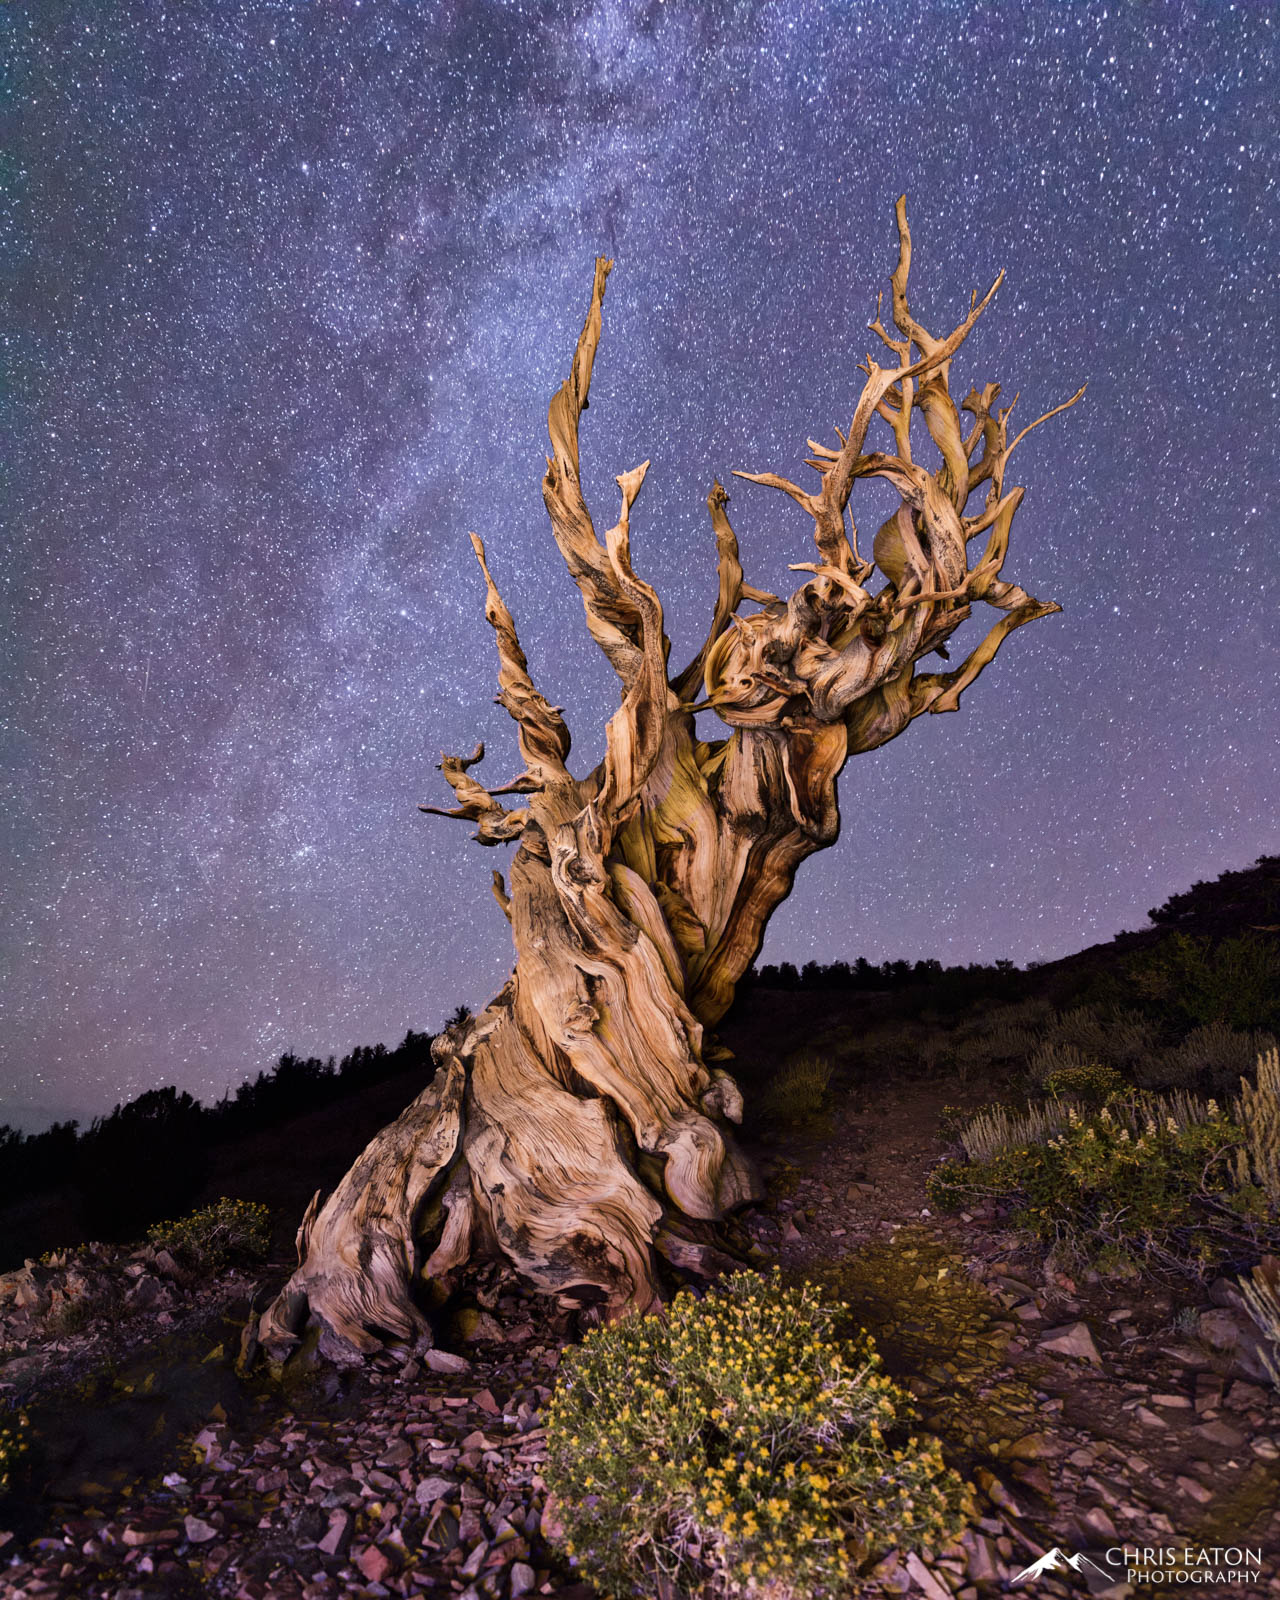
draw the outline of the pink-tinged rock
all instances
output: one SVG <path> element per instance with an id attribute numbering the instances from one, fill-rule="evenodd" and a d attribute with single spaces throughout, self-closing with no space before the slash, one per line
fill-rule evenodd
<path id="1" fill-rule="evenodd" d="M 123 1531 L 122 1541 L 126 1546 L 141 1547 L 164 1543 L 173 1543 L 179 1541 L 180 1535 L 176 1529 L 143 1529 L 129 1524 Z"/>
<path id="2" fill-rule="evenodd" d="M 193 1442 L 193 1448 L 202 1453 L 200 1458 L 206 1464 L 210 1464 L 218 1459 L 222 1452 L 222 1448 L 218 1429 L 214 1427 L 207 1427 L 197 1434 Z"/>
<path id="3" fill-rule="evenodd" d="M 951 1600 L 951 1592 L 930 1570 L 915 1552 L 909 1552 L 906 1557 L 906 1568 L 912 1579 L 930 1600 Z"/>
<path id="4" fill-rule="evenodd" d="M 1087 1324 L 1081 1321 L 1048 1330 L 1042 1335 L 1037 1344 L 1038 1349 L 1068 1356 L 1088 1362 L 1101 1370 L 1102 1361 Z"/>
<path id="5" fill-rule="evenodd" d="M 1198 1325 L 1199 1337 L 1213 1349 L 1231 1350 L 1239 1343 L 1241 1335 L 1241 1319 L 1237 1313 L 1229 1309 L 1215 1309 L 1201 1314 Z"/>
<path id="6" fill-rule="evenodd" d="M 187 1515 L 184 1521 L 184 1526 L 186 1538 L 193 1543 L 203 1543 L 211 1540 L 217 1536 L 217 1529 L 208 1523 L 193 1515 Z"/>
<path id="7" fill-rule="evenodd" d="M 1082 1526 L 1099 1542 L 1116 1540 L 1118 1536 L 1114 1523 L 1105 1508 L 1096 1505 L 1086 1512 L 1081 1519 Z"/>
<path id="8" fill-rule="evenodd" d="M 965 1534 L 963 1542 L 967 1550 L 967 1576 L 974 1582 L 994 1582 L 997 1578 L 998 1574 L 990 1543 L 986 1537 L 979 1533 L 970 1533 Z"/>
<path id="9" fill-rule="evenodd" d="M 536 1572 L 526 1563 L 517 1561 L 512 1566 L 511 1571 L 509 1592 L 512 1600 L 516 1600 L 520 1597 L 532 1591 L 536 1582 Z"/>
<path id="10" fill-rule="evenodd" d="M 471 1364 L 466 1358 L 444 1350 L 430 1349 L 422 1353 L 421 1360 L 432 1371 L 445 1374 L 457 1374 L 469 1371 Z"/>
<path id="11" fill-rule="evenodd" d="M 498 1414 L 500 1409 L 494 1397 L 489 1389 L 485 1388 L 473 1397 L 473 1403 L 482 1410 L 492 1415 Z"/>
<path id="12" fill-rule="evenodd" d="M 545 1498 L 540 1521 L 540 1530 L 543 1538 L 552 1543 L 565 1539 L 565 1528 L 561 1515 L 559 1501 L 553 1493 L 548 1492 Z"/>
<path id="13" fill-rule="evenodd" d="M 343 1556 L 349 1547 L 352 1530 L 352 1517 L 344 1511 L 338 1510 L 331 1513 L 329 1530 L 316 1546 L 322 1553 L 333 1556 Z"/>
<path id="14" fill-rule="evenodd" d="M 1229 1450 L 1236 1450 L 1245 1443 L 1245 1437 L 1241 1432 L 1223 1420 L 1216 1420 L 1198 1425 L 1191 1430 L 1194 1437 L 1203 1441 L 1221 1446 Z"/>
<path id="15" fill-rule="evenodd" d="M 471 1552 L 459 1570 L 459 1575 L 472 1580 L 478 1576 L 483 1567 L 490 1548 L 488 1542 L 482 1539 Z"/>
<path id="16" fill-rule="evenodd" d="M 356 1564 L 369 1581 L 381 1583 L 393 1570 L 394 1564 L 391 1558 L 376 1545 L 368 1545 L 356 1559 Z"/>
<path id="17" fill-rule="evenodd" d="M 453 1480 L 439 1476 L 431 1476 L 419 1482 L 415 1489 L 415 1499 L 420 1506 L 427 1507 L 446 1497 L 455 1486 Z"/>
<path id="18" fill-rule="evenodd" d="M 1042 1433 L 1032 1433 L 1022 1437 L 1008 1447 L 1005 1454 L 1015 1459 L 1030 1461 L 1052 1458 L 1061 1453 L 1061 1447 Z"/>

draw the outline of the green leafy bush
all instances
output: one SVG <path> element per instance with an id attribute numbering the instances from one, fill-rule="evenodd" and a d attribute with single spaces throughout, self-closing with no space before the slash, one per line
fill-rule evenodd
<path id="1" fill-rule="evenodd" d="M 743 1272 L 725 1280 L 700 1301 L 683 1291 L 661 1315 L 629 1318 L 593 1333 L 567 1357 L 549 1410 L 546 1482 L 558 1499 L 567 1548 L 593 1580 L 617 1596 L 651 1596 L 660 1575 L 684 1592 L 723 1598 L 762 1594 L 777 1600 L 847 1596 L 851 1574 L 870 1557 L 895 1545 L 935 1545 L 954 1536 L 962 1525 L 964 1489 L 933 1439 L 896 1438 L 908 1398 L 882 1375 L 871 1341 L 845 1342 L 835 1336 L 836 1310 L 822 1304 L 813 1285 L 784 1289 L 776 1272 L 767 1279 Z"/>
<path id="2" fill-rule="evenodd" d="M 1013 1207 L 1014 1221 L 1071 1254 L 1130 1272 L 1143 1262 L 1186 1271 L 1200 1271 L 1280 1237 L 1280 1203 L 1269 1182 L 1280 1156 L 1271 1149 L 1280 1139 L 1280 1076 L 1266 1057 L 1259 1062 L 1259 1085 L 1247 1085 L 1228 1116 L 1213 1100 L 1202 1101 L 1190 1095 L 1112 1094 L 1102 1109 L 1090 1109 L 1076 1101 L 1056 1100 L 1022 1113 L 999 1108 L 982 1113 L 960 1132 L 967 1160 L 942 1162 L 928 1177 L 929 1198 L 941 1209 L 955 1209 L 992 1197 Z"/>
<path id="3" fill-rule="evenodd" d="M 23 1411 L 0 1413 L 0 1500 L 12 1491 L 19 1466 L 29 1449 L 30 1430 L 28 1417 Z"/>
<path id="4" fill-rule="evenodd" d="M 1267 933 L 1248 933 L 1216 941 L 1179 932 L 1168 937 L 1130 965 L 1132 982 L 1146 999 L 1192 1027 L 1219 1022 L 1238 1029 L 1264 1028 L 1280 1023 L 1280 940 Z"/>
<path id="5" fill-rule="evenodd" d="M 267 1255 L 270 1245 L 270 1214 L 266 1205 L 223 1197 L 214 1204 L 178 1220 L 154 1224 L 148 1231 L 148 1238 L 153 1245 L 167 1250 L 184 1263 L 204 1271 L 215 1271 L 234 1263 L 261 1260 Z"/>

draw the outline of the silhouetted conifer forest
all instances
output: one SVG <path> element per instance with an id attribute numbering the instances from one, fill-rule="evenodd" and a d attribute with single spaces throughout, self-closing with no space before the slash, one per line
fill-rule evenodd
<path id="1" fill-rule="evenodd" d="M 1044 992 L 1055 1005 L 1137 1006 L 1183 1028 L 1220 1018 L 1235 1027 L 1280 1027 L 1280 955 L 1275 937 L 1280 931 L 1280 856 L 1261 856 L 1253 867 L 1195 884 L 1149 912 L 1151 927 L 1045 966 L 1020 969 L 1010 960 L 945 967 L 938 960 L 769 964 L 747 973 L 739 992 L 810 990 L 899 997 L 904 1015 L 927 1012 L 941 1019 L 977 1007 L 1015 1001 L 1031 992 Z M 148 1091 L 83 1128 L 67 1120 L 31 1136 L 0 1125 L 0 1207 L 11 1207 L 54 1188 L 75 1191 L 83 1227 L 97 1240 L 131 1240 L 156 1220 L 188 1209 L 208 1176 L 214 1149 L 243 1140 L 412 1072 L 430 1077 L 432 1034 L 410 1030 L 393 1050 L 381 1044 L 356 1048 L 339 1061 L 289 1054 L 210 1106 L 172 1085 Z M 26 1247 L 19 1227 L 0 1243 L 0 1271 L 20 1262 Z M 450 1023 L 470 1014 L 459 1006 Z"/>

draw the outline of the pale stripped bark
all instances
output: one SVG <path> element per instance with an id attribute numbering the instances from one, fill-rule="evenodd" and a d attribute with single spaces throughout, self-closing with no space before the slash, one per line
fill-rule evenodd
<path id="1" fill-rule="evenodd" d="M 569 728 L 536 687 L 479 539 L 472 534 L 499 653 L 499 699 L 515 721 L 524 770 L 509 783 L 487 790 L 472 774 L 485 751 L 441 760 L 458 804 L 439 814 L 472 821 L 481 844 L 517 843 L 507 882 L 495 871 L 493 893 L 511 925 L 517 960 L 511 979 L 482 1015 L 436 1040 L 437 1075 L 408 1110 L 371 1143 L 324 1206 L 314 1201 L 299 1233 L 299 1269 L 258 1325 L 265 1349 L 286 1356 L 308 1322 L 322 1326 L 331 1349 L 371 1350 L 384 1340 L 429 1336 L 414 1285 L 450 1276 L 476 1253 L 500 1253 L 536 1286 L 611 1316 L 658 1301 L 671 1271 L 711 1273 L 724 1263 L 709 1226 L 757 1195 L 756 1177 L 732 1137 L 742 1098 L 708 1032 L 724 1014 L 802 860 L 838 837 L 837 779 L 848 756 L 881 746 L 923 713 L 951 711 L 1012 630 L 1056 610 L 1000 576 L 1023 489 L 1004 484 L 1013 442 L 995 383 L 954 403 L 950 363 L 999 286 L 998 280 L 946 337 L 934 337 L 914 317 L 906 297 L 912 244 L 901 200 L 890 334 L 877 316 L 870 326 L 894 358 L 883 368 L 868 356 L 852 422 L 835 447 L 809 441 L 813 491 L 771 472 L 737 475 L 783 491 L 812 518 L 817 560 L 795 565 L 801 584 L 785 599 L 747 585 L 719 481 L 707 497 L 718 554 L 718 591 L 708 640 L 685 670 L 670 675 L 660 599 L 631 566 L 630 517 L 649 463 L 618 476 L 622 507 L 601 541 L 580 488 L 579 443 L 611 262 L 601 259 L 569 376 L 551 401 L 544 497 L 556 542 L 582 597 L 588 628 L 619 678 L 622 702 L 608 725 L 605 760 L 582 779 L 569 771 Z M 901 499 L 862 557 L 847 503 L 856 480 L 885 478 Z M 985 639 L 951 671 L 920 671 L 978 603 L 1001 613 Z M 931 469 L 913 461 L 910 422 L 918 411 L 941 458 Z M 699 739 L 694 712 L 708 709 L 728 727 L 724 738 Z M 892 449 L 867 448 L 874 420 L 887 423 Z M 985 549 L 971 564 L 968 546 L 985 533 Z"/>

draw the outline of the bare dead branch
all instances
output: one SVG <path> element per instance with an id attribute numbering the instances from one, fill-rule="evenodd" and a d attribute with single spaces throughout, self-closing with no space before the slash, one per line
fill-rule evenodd
<path id="1" fill-rule="evenodd" d="M 470 539 L 486 583 L 486 617 L 495 632 L 500 660 L 498 700 L 518 724 L 518 739 L 533 788 L 542 785 L 551 777 L 567 777 L 565 764 L 571 747 L 571 737 L 560 708 L 550 705 L 533 684 L 512 618 L 492 578 L 482 540 L 473 532 Z M 517 792 L 514 784 L 506 792 Z"/>
<path id="2" fill-rule="evenodd" d="M 626 686 L 640 666 L 639 619 L 617 584 L 607 554 L 599 542 L 581 488 L 579 464 L 579 424 L 582 411 L 586 408 L 592 369 L 602 327 L 602 303 L 612 260 L 597 258 L 591 302 L 575 352 L 570 374 L 552 399 L 548 414 L 548 429 L 552 448 L 543 482 L 543 494 L 555 538 L 570 573 L 581 592 L 589 630 Z"/>

